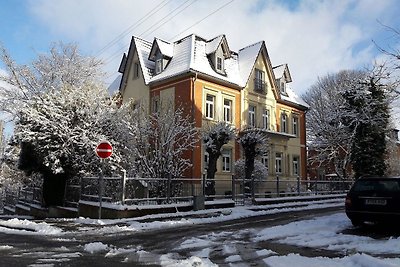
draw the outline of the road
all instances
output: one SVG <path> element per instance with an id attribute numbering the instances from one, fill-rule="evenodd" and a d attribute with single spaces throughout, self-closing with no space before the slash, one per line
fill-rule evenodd
<path id="1" fill-rule="evenodd" d="M 318 250 L 268 242 L 254 242 L 252 238 L 258 229 L 274 226 L 334 213 L 343 210 L 342 206 L 315 210 L 288 212 L 208 224 L 202 224 L 155 230 L 149 230 L 137 232 L 127 231 L 109 234 L 98 234 L 80 230 L 75 232 L 76 225 L 70 222 L 52 222 L 58 227 L 62 228 L 66 232 L 59 236 L 47 236 L 10 234 L 0 233 L 0 266 L 122 266 L 160 266 L 160 261 L 164 259 L 160 256 L 168 254 L 167 259 L 187 259 L 194 255 L 199 256 L 204 255 L 213 262 L 221 266 L 226 266 L 227 260 L 243 266 L 266 266 L 258 252 L 271 250 L 283 255 L 290 253 L 297 253 L 307 257 L 320 256 L 333 257 L 340 256 L 335 251 Z M 102 252 L 90 253 L 84 250 L 85 244 L 100 242 L 113 249 Z"/>

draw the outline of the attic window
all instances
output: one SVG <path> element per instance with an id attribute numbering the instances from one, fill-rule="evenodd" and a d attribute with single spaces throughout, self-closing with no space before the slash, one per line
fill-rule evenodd
<path id="1" fill-rule="evenodd" d="M 223 61 L 221 57 L 217 57 L 217 62 L 216 67 L 218 71 L 222 71 L 223 69 Z"/>
<path id="2" fill-rule="evenodd" d="M 156 61 L 156 74 L 158 74 L 162 72 L 163 68 L 163 63 L 162 65 L 163 61 L 162 63 L 163 59 L 162 58 L 158 58 Z"/>
<path id="3" fill-rule="evenodd" d="M 284 81 L 280 81 L 280 89 L 281 93 L 286 94 L 286 83 Z"/>

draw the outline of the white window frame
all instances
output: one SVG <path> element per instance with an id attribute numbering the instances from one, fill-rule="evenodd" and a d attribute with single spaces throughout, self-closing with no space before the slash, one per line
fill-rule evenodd
<path id="1" fill-rule="evenodd" d="M 232 150 L 230 149 L 224 149 L 221 154 L 222 156 L 222 172 L 231 172 L 232 168 Z"/>
<path id="2" fill-rule="evenodd" d="M 263 111 L 262 116 L 263 128 L 267 130 L 269 130 L 270 114 L 269 109 L 265 108 Z"/>
<path id="3" fill-rule="evenodd" d="M 254 105 L 249 105 L 248 110 L 248 126 L 253 127 L 257 126 L 256 125 L 256 106 Z"/>
<path id="4" fill-rule="evenodd" d="M 292 132 L 295 136 L 299 136 L 299 117 L 297 116 L 293 116 L 292 119 Z"/>
<path id="5" fill-rule="evenodd" d="M 278 174 L 282 174 L 283 172 L 282 168 L 283 166 L 283 157 L 282 153 L 276 153 L 275 156 L 275 173 Z"/>
<path id="6" fill-rule="evenodd" d="M 293 170 L 293 174 L 294 176 L 298 176 L 299 174 L 299 169 L 300 171 L 299 166 L 300 166 L 299 163 L 299 157 L 297 156 L 293 156 L 292 162 Z"/>
<path id="7" fill-rule="evenodd" d="M 264 92 L 265 88 L 265 72 L 261 70 L 256 68 L 255 71 L 255 78 L 254 91 L 263 92 Z"/>
<path id="8" fill-rule="evenodd" d="M 223 71 L 223 59 L 221 57 L 217 56 L 216 59 L 216 69 L 219 71 Z"/>
<path id="9" fill-rule="evenodd" d="M 281 132 L 286 133 L 288 133 L 288 115 L 284 112 L 282 112 L 281 115 Z"/>
<path id="10" fill-rule="evenodd" d="M 269 169 L 269 156 L 267 155 L 263 155 L 260 160 L 263 165 L 268 169 Z"/>
<path id="11" fill-rule="evenodd" d="M 158 58 L 157 60 L 156 58 L 156 74 L 158 74 L 162 72 L 163 68 L 163 60 L 162 58 Z"/>
<path id="12" fill-rule="evenodd" d="M 225 98 L 223 100 L 223 119 L 225 122 L 232 123 L 233 121 L 233 108 L 232 110 L 233 105 L 233 101 L 231 99 Z M 226 100 L 229 104 L 229 105 L 226 104 Z"/>
<path id="13" fill-rule="evenodd" d="M 206 118 L 209 119 L 214 119 L 215 117 L 215 106 L 216 96 L 211 94 L 207 93 L 205 97 L 205 111 L 204 113 Z M 211 97 L 212 99 L 213 100 L 209 100 L 208 97 Z"/>
<path id="14" fill-rule="evenodd" d="M 281 93 L 286 94 L 286 85 L 285 81 L 281 80 L 280 83 L 280 89 Z"/>

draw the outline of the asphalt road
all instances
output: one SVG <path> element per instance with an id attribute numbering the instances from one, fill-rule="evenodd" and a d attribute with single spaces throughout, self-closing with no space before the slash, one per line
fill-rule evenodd
<path id="1" fill-rule="evenodd" d="M 191 225 L 157 230 L 150 230 L 138 232 L 125 232 L 109 234 L 88 234 L 84 231 L 72 231 L 76 227 L 65 222 L 60 222 L 58 226 L 68 232 L 60 236 L 21 235 L 0 233 L 0 266 L 112 266 L 159 266 L 161 255 L 170 254 L 175 259 L 186 259 L 201 253 L 207 253 L 210 260 L 222 266 L 226 266 L 226 259 L 231 256 L 240 255 L 240 262 L 246 266 L 266 266 L 256 251 L 271 249 L 283 256 L 289 253 L 297 253 L 307 257 L 320 256 L 331 257 L 344 256 L 332 251 L 310 249 L 269 242 L 254 242 L 251 235 L 259 229 L 330 214 L 343 210 L 343 207 L 313 210 L 299 211 L 254 217 L 210 224 Z M 93 242 L 101 242 L 115 249 L 116 253 L 106 256 L 106 252 L 89 253 L 84 250 L 84 245 Z M 13 246 L 8 248 L 3 246 Z"/>

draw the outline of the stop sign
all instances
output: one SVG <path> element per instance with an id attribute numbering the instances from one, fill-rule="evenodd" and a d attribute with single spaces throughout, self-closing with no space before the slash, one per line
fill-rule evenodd
<path id="1" fill-rule="evenodd" d="M 107 141 L 101 141 L 97 146 L 95 151 L 98 157 L 102 158 L 100 159 L 105 159 L 111 156 L 112 154 L 113 149 L 111 144 Z"/>

